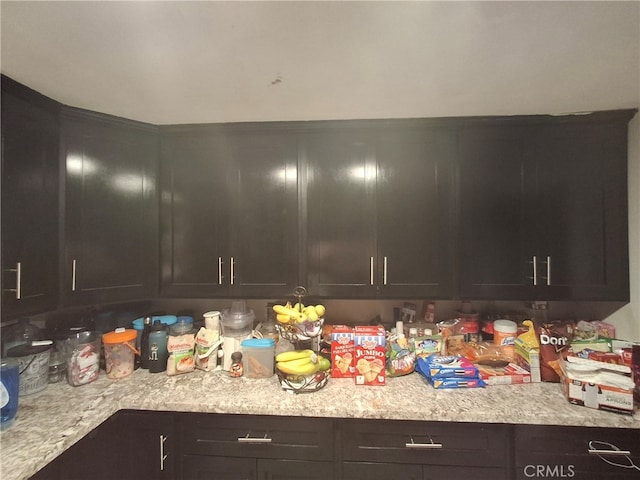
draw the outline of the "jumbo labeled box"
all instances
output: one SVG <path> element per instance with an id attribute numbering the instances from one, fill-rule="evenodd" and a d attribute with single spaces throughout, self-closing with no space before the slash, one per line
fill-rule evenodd
<path id="1" fill-rule="evenodd" d="M 386 385 L 386 333 L 384 327 L 380 326 L 356 326 L 354 329 L 354 360 L 355 372 L 354 377 L 356 385 Z"/>

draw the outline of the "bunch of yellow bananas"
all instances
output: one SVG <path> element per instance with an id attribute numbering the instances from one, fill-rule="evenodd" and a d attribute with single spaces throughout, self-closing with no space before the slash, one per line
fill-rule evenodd
<path id="1" fill-rule="evenodd" d="M 283 324 L 296 323 L 301 323 L 307 321 L 316 321 L 323 317 L 326 311 L 324 305 L 306 306 L 300 303 L 296 303 L 293 307 L 289 301 L 286 305 L 274 305 L 273 309 L 276 314 L 277 321 Z"/>
<path id="2" fill-rule="evenodd" d="M 310 375 L 320 371 L 320 362 L 318 361 L 318 357 L 314 351 L 308 349 L 306 350 L 297 350 L 280 353 L 276 357 L 276 368 L 285 374 L 304 375 Z"/>

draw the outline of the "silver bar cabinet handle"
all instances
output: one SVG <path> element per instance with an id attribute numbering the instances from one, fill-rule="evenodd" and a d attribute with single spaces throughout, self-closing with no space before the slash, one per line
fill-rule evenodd
<path id="1" fill-rule="evenodd" d="M 534 254 L 534 256 L 532 256 L 532 261 L 529 263 L 532 263 L 533 267 L 533 277 L 528 277 L 531 278 L 533 281 L 533 285 L 536 286 L 537 286 L 537 258 Z"/>
<path id="2" fill-rule="evenodd" d="M 21 262 L 16 262 L 16 269 L 6 269 L 6 271 L 12 272 L 16 272 L 16 288 L 6 289 L 4 290 L 10 292 L 15 292 L 15 296 L 16 300 L 21 300 Z"/>
<path id="3" fill-rule="evenodd" d="M 72 278 L 71 291 L 76 291 L 76 259 L 73 259 L 72 262 Z"/>
<path id="4" fill-rule="evenodd" d="M 235 275 L 234 269 L 235 265 L 235 262 L 234 257 L 230 257 L 230 285 L 234 285 Z"/>
<path id="5" fill-rule="evenodd" d="M 261 444 L 270 443 L 272 442 L 272 439 L 267 437 L 267 433 L 263 438 L 257 437 L 250 437 L 248 432 L 248 434 L 244 437 L 239 437 L 237 438 L 237 442 L 242 443 L 257 443 Z"/>
<path id="6" fill-rule="evenodd" d="M 443 447 L 444 446 L 440 443 L 434 443 L 432 439 L 430 443 L 415 443 L 412 437 L 411 436 L 411 441 L 412 442 L 404 444 L 406 448 L 415 449 L 442 449 Z"/>
<path id="7" fill-rule="evenodd" d="M 164 453 L 164 444 L 167 439 L 167 437 L 161 434 L 159 437 L 160 441 L 160 471 L 164 471 L 164 467 L 165 461 L 167 458 L 167 454 Z"/>
<path id="8" fill-rule="evenodd" d="M 383 285 L 387 285 L 387 267 L 388 261 L 386 256 L 384 256 L 383 263 Z"/>
<path id="9" fill-rule="evenodd" d="M 630 456 L 631 452 L 627 450 L 611 450 L 593 449 L 589 448 L 587 452 L 591 455 L 614 456 Z"/>
<path id="10" fill-rule="evenodd" d="M 16 299 L 20 300 L 21 298 L 21 262 L 17 262 L 16 265 Z"/>
<path id="11" fill-rule="evenodd" d="M 374 285 L 374 258 L 372 255 L 370 258 L 370 285 Z"/>
<path id="12" fill-rule="evenodd" d="M 222 272 L 222 257 L 218 257 L 218 285 L 222 285 L 222 280 L 223 279 Z"/>
<path id="13" fill-rule="evenodd" d="M 549 256 L 547 256 L 547 274 L 546 281 L 548 286 L 552 285 L 551 284 L 551 257 Z"/>

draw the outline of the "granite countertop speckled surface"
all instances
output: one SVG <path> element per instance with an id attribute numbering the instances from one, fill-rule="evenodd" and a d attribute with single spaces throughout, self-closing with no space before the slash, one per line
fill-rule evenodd
<path id="1" fill-rule="evenodd" d="M 295 395 L 281 389 L 276 376 L 266 379 L 232 378 L 223 372 L 209 372 L 199 371 L 174 377 L 138 370 L 123 380 L 109 380 L 103 372 L 98 380 L 88 385 L 73 387 L 63 383 L 52 384 L 40 393 L 20 398 L 18 416 L 13 426 L 0 434 L 0 477 L 4 480 L 28 478 L 117 411 L 121 409 L 331 417 L 401 419 L 445 421 L 592 426 L 626 428 L 640 428 L 640 413 L 630 416 L 593 410 L 569 404 L 557 384 L 501 385 L 479 389 L 437 390 L 426 384 L 418 374 L 387 379 L 387 385 L 380 387 L 355 386 L 351 379 L 331 379 L 325 388 L 315 393 Z"/>

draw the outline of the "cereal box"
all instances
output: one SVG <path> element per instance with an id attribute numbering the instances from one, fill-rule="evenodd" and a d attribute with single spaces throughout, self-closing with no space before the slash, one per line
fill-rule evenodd
<path id="1" fill-rule="evenodd" d="M 331 357 L 332 363 L 331 376 L 334 378 L 350 378 L 354 376 L 355 369 L 353 360 L 354 350 L 354 333 L 352 327 L 341 325 L 334 325 L 331 334 Z"/>
<path id="2" fill-rule="evenodd" d="M 386 375 L 385 362 L 386 358 L 385 331 L 384 327 L 380 326 L 356 326 L 354 330 L 354 351 L 355 381 L 356 385 L 385 385 L 386 381 Z"/>

